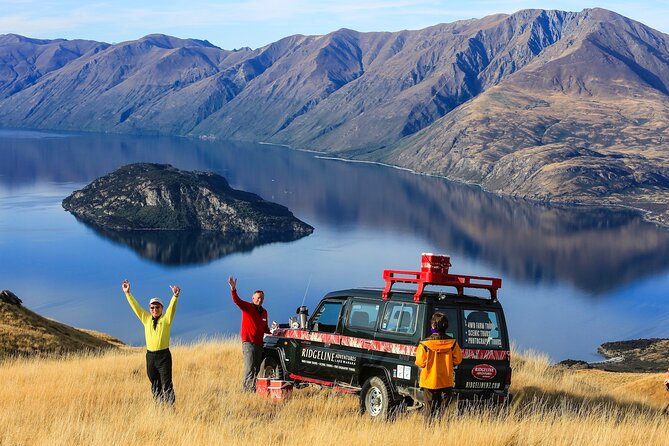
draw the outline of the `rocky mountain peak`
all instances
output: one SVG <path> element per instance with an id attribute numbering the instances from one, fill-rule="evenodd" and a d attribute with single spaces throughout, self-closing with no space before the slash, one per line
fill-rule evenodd
<path id="1" fill-rule="evenodd" d="M 139 42 L 147 43 L 154 46 L 166 49 L 172 49 L 186 47 L 202 47 L 220 49 L 220 48 L 212 44 L 207 40 L 191 39 L 182 39 L 162 34 L 150 34 L 138 39 Z"/>
<path id="2" fill-rule="evenodd" d="M 63 39 L 50 40 L 44 39 L 36 39 L 12 33 L 7 33 L 9 34 L 0 35 L 0 44 L 6 44 L 27 43 L 36 45 L 47 44 L 59 41 L 63 41 Z"/>
<path id="3" fill-rule="evenodd" d="M 4 290 L 0 291 L 0 301 L 3 302 L 13 305 L 20 306 L 22 305 L 22 300 L 12 292 L 8 290 Z"/>

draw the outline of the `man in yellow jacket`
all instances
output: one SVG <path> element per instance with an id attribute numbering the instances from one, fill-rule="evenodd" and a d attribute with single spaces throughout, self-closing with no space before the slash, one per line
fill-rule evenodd
<path id="1" fill-rule="evenodd" d="M 126 279 L 122 285 L 123 291 L 131 307 L 144 326 L 146 345 L 147 349 L 146 358 L 147 375 L 151 383 L 151 388 L 154 398 L 158 402 L 174 405 L 175 397 L 172 380 L 172 357 L 169 349 L 171 325 L 176 310 L 176 306 L 180 291 L 180 287 L 170 285 L 173 295 L 167 310 L 163 314 L 163 303 L 159 298 L 155 297 L 150 300 L 149 305 L 150 313 L 146 312 L 137 302 L 130 292 L 130 284 Z"/>
<path id="2" fill-rule="evenodd" d="M 454 383 L 454 366 L 460 364 L 462 360 L 462 354 L 456 340 L 446 336 L 446 330 L 448 326 L 448 320 L 444 314 L 437 312 L 432 317 L 431 321 L 432 335 L 420 342 L 417 348 L 415 364 L 421 368 L 419 385 L 423 389 L 425 408 L 425 418 L 428 423 L 438 414 L 440 410 L 445 410 L 451 402 Z"/>

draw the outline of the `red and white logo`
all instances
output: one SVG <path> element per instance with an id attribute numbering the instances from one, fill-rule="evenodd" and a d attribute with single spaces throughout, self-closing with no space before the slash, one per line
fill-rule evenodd
<path id="1" fill-rule="evenodd" d="M 488 364 L 481 364 L 472 368 L 471 374 L 477 379 L 482 380 L 490 380 L 494 378 L 497 374 L 497 370 L 492 366 Z"/>

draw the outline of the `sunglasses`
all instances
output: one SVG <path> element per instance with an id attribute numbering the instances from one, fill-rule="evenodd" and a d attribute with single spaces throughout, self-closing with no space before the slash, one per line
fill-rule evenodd
<path id="1" fill-rule="evenodd" d="M 151 308 L 149 309 L 158 309 L 163 307 L 159 305 L 153 305 L 149 307 Z"/>

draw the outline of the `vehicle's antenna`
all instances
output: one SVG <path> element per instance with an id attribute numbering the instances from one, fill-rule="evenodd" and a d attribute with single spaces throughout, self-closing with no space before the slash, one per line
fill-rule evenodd
<path id="1" fill-rule="evenodd" d="M 312 277 L 313 273 L 311 273 L 308 282 L 304 295 L 303 300 L 301 306 L 304 306 L 304 304 L 308 291 Z"/>

